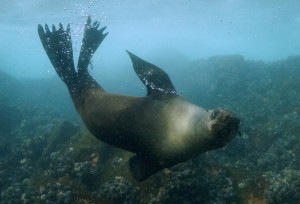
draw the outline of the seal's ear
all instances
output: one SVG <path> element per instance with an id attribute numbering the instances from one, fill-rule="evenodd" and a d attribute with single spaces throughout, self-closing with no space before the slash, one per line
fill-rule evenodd
<path id="1" fill-rule="evenodd" d="M 168 75 L 168 74 L 158 67 L 148 62 L 147 62 L 128 51 L 127 51 L 132 61 L 134 69 L 137 75 L 147 88 L 147 96 L 155 97 L 172 96 L 177 96 L 178 94 L 173 85 Z"/>

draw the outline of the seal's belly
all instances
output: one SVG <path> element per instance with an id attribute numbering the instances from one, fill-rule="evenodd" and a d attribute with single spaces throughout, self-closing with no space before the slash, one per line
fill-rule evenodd
<path id="1" fill-rule="evenodd" d="M 206 141 L 209 136 L 208 124 L 209 118 L 209 114 L 206 110 L 185 101 L 180 98 L 171 102 L 164 107 L 165 120 L 166 126 L 163 137 L 161 135 L 157 138 L 157 142 L 156 146 L 159 147 L 152 152 L 153 155 L 161 160 L 167 160 L 180 159 L 177 157 L 182 157 L 183 161 L 186 158 L 203 151 L 205 151 L 205 147 Z"/>
<path id="2" fill-rule="evenodd" d="M 86 97 L 81 115 L 84 122 L 93 135 L 102 141 L 115 146 L 129 151 L 146 155 L 156 158 L 167 160 L 168 158 L 180 156 L 185 157 L 185 154 L 190 155 L 202 148 L 194 144 L 204 143 L 202 141 L 208 134 L 207 122 L 208 118 L 208 112 L 203 109 L 185 101 L 179 97 L 165 102 L 161 100 L 155 100 L 147 98 L 130 97 L 99 92 Z M 201 134 L 199 134 L 199 129 L 202 129 Z"/>

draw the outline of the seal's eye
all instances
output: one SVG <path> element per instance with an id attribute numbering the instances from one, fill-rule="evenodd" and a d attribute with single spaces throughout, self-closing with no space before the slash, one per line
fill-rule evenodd
<path id="1" fill-rule="evenodd" d="M 211 115 L 211 119 L 215 119 L 220 113 L 220 110 L 216 109 L 217 110 L 213 110 Z"/>

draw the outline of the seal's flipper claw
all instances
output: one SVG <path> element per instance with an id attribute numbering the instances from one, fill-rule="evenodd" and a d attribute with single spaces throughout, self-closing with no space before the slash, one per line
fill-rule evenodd
<path id="1" fill-rule="evenodd" d="M 62 23 L 59 23 L 59 31 L 62 32 L 63 31 L 63 27 Z"/>
<path id="2" fill-rule="evenodd" d="M 48 56 L 50 55 L 51 56 L 52 54 L 51 47 L 48 42 L 49 42 L 48 36 L 51 35 L 51 31 L 50 33 L 49 28 L 46 23 L 45 27 L 45 31 L 43 27 L 43 26 L 39 24 L 38 27 L 38 33 L 43 46 Z M 54 64 L 55 63 L 54 56 L 50 57 L 49 58 L 52 64 Z"/>
<path id="3" fill-rule="evenodd" d="M 98 21 L 96 21 L 93 23 L 93 27 L 95 27 L 98 23 Z"/>
<path id="4" fill-rule="evenodd" d="M 86 26 L 91 25 L 91 16 L 88 16 L 86 23 Z"/>
<path id="5" fill-rule="evenodd" d="M 48 25 L 46 23 L 45 26 L 45 31 L 48 35 L 50 32 L 50 30 Z"/>
<path id="6" fill-rule="evenodd" d="M 158 98 L 166 96 L 178 96 L 178 94 L 173 85 L 168 75 L 168 74 L 158 67 L 142 59 L 130 52 L 126 50 L 126 51 L 129 55 L 132 61 L 134 69 L 137 75 L 147 88 L 147 95 L 149 96 Z"/>
<path id="7" fill-rule="evenodd" d="M 66 31 L 68 34 L 69 36 L 70 34 L 70 24 L 68 24 L 67 27 Z"/>
<path id="8" fill-rule="evenodd" d="M 40 37 L 41 35 L 44 39 L 45 33 L 43 26 L 40 24 L 38 24 L 38 33 Z"/>
<path id="9" fill-rule="evenodd" d="M 106 28 L 106 25 L 104 28 L 103 26 L 100 30 L 99 28 L 99 32 L 103 34 L 103 33 Z M 104 34 L 107 35 L 109 33 Z"/>
<path id="10" fill-rule="evenodd" d="M 96 22 L 98 23 L 94 26 L 97 30 L 99 28 L 100 24 L 100 22 Z M 106 27 L 105 26 L 105 28 L 106 28 Z"/>
<path id="11" fill-rule="evenodd" d="M 41 40 L 42 44 L 45 50 L 46 48 L 47 50 L 48 45 L 47 47 L 47 38 L 48 32 L 47 28 L 49 27 L 45 27 L 45 31 L 43 27 L 43 26 L 39 24 L 38 27 L 38 33 Z"/>
<path id="12" fill-rule="evenodd" d="M 52 26 L 52 33 L 55 32 L 56 32 L 56 28 L 54 24 Z"/>
<path id="13" fill-rule="evenodd" d="M 42 25 L 39 24 L 38 27 L 38 33 L 41 40 L 43 46 L 47 53 L 47 48 L 48 50 L 47 46 L 46 33 Z"/>

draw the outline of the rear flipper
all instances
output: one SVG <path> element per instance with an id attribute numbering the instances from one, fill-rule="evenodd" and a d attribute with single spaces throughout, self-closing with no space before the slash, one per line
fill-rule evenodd
<path id="1" fill-rule="evenodd" d="M 38 27 L 38 31 L 41 41 L 46 52 L 51 62 L 60 78 L 65 82 L 69 88 L 77 79 L 77 74 L 75 70 L 73 59 L 73 53 L 71 37 L 70 32 L 70 28 L 69 23 L 66 30 L 64 30 L 62 25 L 60 22 L 58 30 L 53 24 L 52 29 L 52 33 L 46 23 L 45 30 L 39 23 Z"/>
<path id="2" fill-rule="evenodd" d="M 108 33 L 103 33 L 106 28 L 107 27 L 103 27 L 99 29 L 98 30 L 100 23 L 96 20 L 92 25 L 91 19 L 92 18 L 88 17 L 85 27 L 83 39 L 78 62 L 78 72 L 79 80 L 83 82 L 84 85 L 89 87 L 94 86 L 100 88 L 96 81 L 92 78 L 88 72 L 88 66 L 90 62 L 92 57 Z"/>
<path id="3" fill-rule="evenodd" d="M 163 169 L 165 167 L 163 167 L 158 163 L 157 162 L 146 159 L 140 156 L 134 156 L 130 158 L 129 163 L 130 171 L 133 177 L 138 181 L 143 181 L 147 179 L 150 176 Z"/>
<path id="4" fill-rule="evenodd" d="M 85 27 L 80 54 L 78 62 L 78 71 L 79 75 L 82 73 L 87 72 L 87 69 L 91 59 L 93 55 L 100 45 L 108 33 L 103 34 L 103 31 L 107 28 L 105 27 L 104 27 L 98 30 L 98 28 L 100 24 L 97 20 L 92 25 L 91 19 L 92 18 L 88 17 Z"/>
<path id="5" fill-rule="evenodd" d="M 46 23 L 45 29 L 40 25 L 38 25 L 38 31 L 41 41 L 46 52 L 51 62 L 60 78 L 64 81 L 72 93 L 79 89 L 86 87 L 94 87 L 101 88 L 98 84 L 89 74 L 87 69 L 93 55 L 107 34 L 103 34 L 103 32 L 106 27 L 104 27 L 98 30 L 100 23 L 96 21 L 92 24 L 90 16 L 88 18 L 85 27 L 83 39 L 78 64 L 78 73 L 76 72 L 73 60 L 73 54 L 72 43 L 69 23 L 65 31 L 61 23 L 60 22 L 58 30 L 53 24 L 52 29 L 52 33 Z"/>

